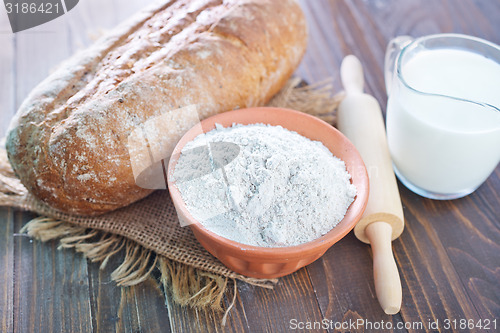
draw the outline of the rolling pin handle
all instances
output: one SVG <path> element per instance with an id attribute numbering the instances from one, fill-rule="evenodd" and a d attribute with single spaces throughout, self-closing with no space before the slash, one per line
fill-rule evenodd
<path id="1" fill-rule="evenodd" d="M 402 291 L 400 278 L 393 254 L 391 244 L 392 227 L 389 223 L 383 222 L 373 222 L 366 227 L 365 234 L 369 238 L 373 254 L 373 265 L 375 288 L 378 300 L 385 313 L 390 315 L 398 313 L 400 311 L 402 299 Z"/>
<path id="2" fill-rule="evenodd" d="M 346 92 L 346 96 L 339 106 L 337 116 L 338 129 L 352 141 L 360 153 L 368 170 L 377 170 L 376 174 L 370 175 L 370 191 L 369 200 L 363 216 L 354 229 L 356 237 L 362 241 L 371 244 L 373 253 L 373 269 L 376 294 L 380 304 L 386 314 L 395 314 L 400 311 L 402 300 L 402 289 L 399 275 L 392 251 L 391 240 L 399 237 L 404 228 L 404 219 L 401 201 L 387 143 L 384 123 L 380 107 L 376 99 L 369 95 L 363 93 L 364 78 L 362 65 L 355 56 L 349 55 L 343 61 L 340 69 L 341 79 Z"/>
<path id="3" fill-rule="evenodd" d="M 358 93 L 360 94 L 363 93 L 364 82 L 364 78 L 362 65 L 358 58 L 353 55 L 347 55 L 344 59 L 341 64 L 340 73 L 342 83 L 347 94 Z"/>

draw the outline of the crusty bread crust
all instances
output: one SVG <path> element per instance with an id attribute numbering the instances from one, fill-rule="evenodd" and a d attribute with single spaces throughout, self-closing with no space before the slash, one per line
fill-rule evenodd
<path id="1" fill-rule="evenodd" d="M 127 145 L 128 137 L 136 127 L 164 113 L 193 104 L 201 105 L 199 117 L 204 118 L 223 111 L 265 104 L 284 84 L 299 63 L 306 48 L 306 26 L 304 17 L 297 3 L 292 0 L 251 0 L 203 1 L 181 0 L 156 5 L 142 11 L 88 48 L 69 59 L 33 90 L 21 106 L 11 126 L 7 141 L 8 156 L 14 170 L 28 190 L 38 198 L 60 211 L 82 215 L 96 215 L 125 206 L 146 196 L 153 191 L 136 186 Z M 175 143 L 188 128 L 183 127 L 180 111 L 176 116 L 176 130 L 160 133 L 157 139 Z"/>

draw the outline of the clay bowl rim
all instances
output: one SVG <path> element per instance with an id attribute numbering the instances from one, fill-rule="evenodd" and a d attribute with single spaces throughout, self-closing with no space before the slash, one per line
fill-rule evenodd
<path id="1" fill-rule="evenodd" d="M 361 156 L 353 144 L 337 129 L 320 119 L 305 113 L 289 109 L 273 107 L 253 107 L 249 108 L 224 112 L 205 119 L 185 133 L 175 147 L 169 162 L 167 172 L 167 180 L 169 191 L 176 208 L 181 210 L 182 215 L 189 221 L 188 225 L 196 235 L 196 231 L 203 234 L 227 250 L 241 253 L 248 257 L 275 260 L 291 259 L 326 251 L 330 247 L 350 232 L 361 218 L 368 202 L 369 188 L 369 183 L 367 171 Z M 205 133 L 215 128 L 215 123 L 219 123 L 226 127 L 236 123 L 250 124 L 267 123 L 264 119 L 271 113 L 280 113 L 279 117 L 299 117 L 320 127 L 324 127 L 328 134 L 336 137 L 336 142 L 342 142 L 344 148 L 351 150 L 354 158 L 344 162 L 348 165 L 357 168 L 353 176 L 353 170 L 349 171 L 352 177 L 351 182 L 356 182 L 357 195 L 349 207 L 344 217 L 334 228 L 324 235 L 311 241 L 294 246 L 280 247 L 261 247 L 240 243 L 221 236 L 207 229 L 189 213 L 179 190 L 169 176 L 172 175 L 183 147 L 201 133 Z M 238 122 L 244 113 L 250 113 L 255 120 L 251 122 Z M 284 128 L 288 128 L 282 124 L 278 124 Z"/>

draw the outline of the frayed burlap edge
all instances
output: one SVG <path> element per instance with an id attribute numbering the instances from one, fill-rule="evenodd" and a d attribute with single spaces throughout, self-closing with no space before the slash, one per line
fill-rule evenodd
<path id="1" fill-rule="evenodd" d="M 165 297 L 169 294 L 175 303 L 204 310 L 211 309 L 217 311 L 223 311 L 224 296 L 231 300 L 225 311 L 222 321 L 223 326 L 229 312 L 234 305 L 237 295 L 237 279 L 253 285 L 265 288 L 273 288 L 278 279 L 263 280 L 246 277 L 239 275 L 235 278 L 226 277 L 186 265 L 157 254 L 132 240 L 122 236 L 94 229 L 90 229 L 52 218 L 40 216 L 30 221 L 20 230 L 33 238 L 42 241 L 59 240 L 59 248 L 71 248 L 82 254 L 92 262 L 99 263 L 101 269 L 105 267 L 111 258 L 124 249 L 125 255 L 121 263 L 111 274 L 111 278 L 118 286 L 125 287 L 136 285 L 150 278 L 163 286 Z M 292 78 L 270 102 L 269 106 L 286 107 L 313 115 L 331 124 L 335 124 L 335 111 L 344 96 L 343 92 L 332 96 L 331 79 L 312 85 L 302 85 L 301 78 Z M 0 161 L 0 188 L 0 206 L 19 207 L 19 201 L 25 199 L 28 191 L 17 181 L 13 181 L 14 175 L 7 161 Z M 0 148 L 3 149 L 4 143 L 0 141 Z"/>
<path id="2" fill-rule="evenodd" d="M 174 302 L 182 306 L 187 306 L 204 310 L 210 309 L 220 312 L 225 312 L 221 322 L 224 326 L 228 314 L 236 301 L 237 291 L 237 283 L 235 279 L 211 273 L 177 262 L 156 254 L 131 240 L 121 236 L 83 227 L 73 225 L 70 223 L 46 217 L 37 217 L 24 225 L 20 232 L 28 234 L 32 238 L 45 242 L 55 240 L 59 241 L 58 249 L 68 248 L 73 249 L 94 263 L 100 263 L 100 269 L 104 268 L 112 257 L 124 249 L 125 255 L 119 266 L 111 274 L 111 278 L 119 287 L 127 287 L 136 285 L 150 279 L 162 285 L 166 297 L 170 296 Z M 240 280 L 259 287 L 272 289 L 278 279 L 260 280 L 241 276 Z M 224 296 L 232 300 L 225 310 L 222 305 Z M 228 287 L 233 283 L 233 288 Z M 233 297 L 228 297 L 231 292 Z"/>

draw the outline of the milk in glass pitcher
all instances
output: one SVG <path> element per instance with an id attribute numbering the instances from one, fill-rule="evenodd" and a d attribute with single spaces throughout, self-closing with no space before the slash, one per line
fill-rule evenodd
<path id="1" fill-rule="evenodd" d="M 438 34 L 415 39 L 405 36 L 399 37 L 391 41 L 387 50 L 385 64 L 385 78 L 388 95 L 387 118 L 386 122 L 388 143 L 396 174 L 402 183 L 417 194 L 434 199 L 453 199 L 462 197 L 471 193 L 485 181 L 500 161 L 500 47 L 488 41 L 469 36 L 454 34 Z"/>

